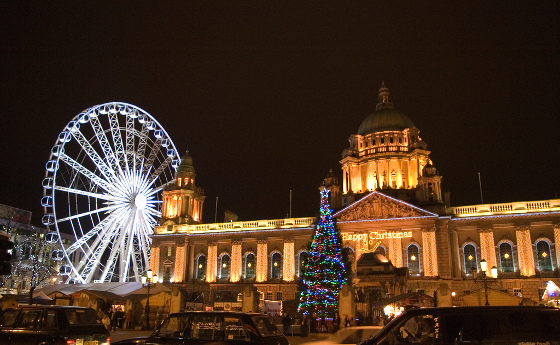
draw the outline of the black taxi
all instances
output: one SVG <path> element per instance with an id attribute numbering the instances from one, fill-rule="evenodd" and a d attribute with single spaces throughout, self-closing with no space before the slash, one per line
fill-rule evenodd
<path id="1" fill-rule="evenodd" d="M 119 345 L 148 344 L 152 345 L 167 344 L 179 345 L 183 344 L 198 345 L 213 343 L 219 343 L 233 345 L 247 345 L 248 343 L 260 345 L 289 345 L 288 341 L 282 333 L 276 327 L 268 315 L 236 312 L 223 312 L 219 311 L 203 312 L 191 311 L 170 314 L 149 337 L 136 338 L 118 341 L 113 343 Z"/>
<path id="2" fill-rule="evenodd" d="M 5 345 L 110 345 L 110 334 L 94 310 L 90 308 L 67 306 L 45 306 L 33 305 L 5 309 L 0 315 L 0 344 Z"/>

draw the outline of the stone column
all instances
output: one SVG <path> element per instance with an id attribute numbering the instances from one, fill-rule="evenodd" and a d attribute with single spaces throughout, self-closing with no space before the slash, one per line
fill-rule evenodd
<path id="1" fill-rule="evenodd" d="M 257 255 L 256 278 L 256 282 L 264 282 L 267 280 L 268 266 L 268 257 L 267 240 L 258 240 L 257 243 Z"/>
<path id="2" fill-rule="evenodd" d="M 231 265 L 230 282 L 238 282 L 242 275 L 242 242 L 236 241 L 232 243 L 231 256 Z"/>
<path id="3" fill-rule="evenodd" d="M 217 255 L 217 244 L 215 243 L 211 243 L 208 247 L 208 251 L 207 262 L 206 281 L 210 283 L 214 282 L 216 281 L 216 277 Z"/>
<path id="4" fill-rule="evenodd" d="M 194 244 L 189 244 L 188 253 L 188 273 L 186 279 L 186 280 L 190 282 L 194 280 L 195 276 L 195 261 Z"/>
<path id="5" fill-rule="evenodd" d="M 283 280 L 289 282 L 294 281 L 295 272 L 294 259 L 294 239 L 291 238 L 284 240 L 283 257 Z"/>
<path id="6" fill-rule="evenodd" d="M 481 260 L 484 259 L 487 263 L 487 267 L 486 275 L 491 278 L 491 268 L 495 266 L 498 267 L 497 262 L 495 250 L 495 245 L 492 226 L 487 228 L 479 228 L 479 233 L 481 253 Z"/>
<path id="7" fill-rule="evenodd" d="M 435 227 L 427 228 L 422 230 L 423 262 L 423 270 L 425 276 L 438 276 L 439 274 L 437 258 L 437 248 L 435 234 Z"/>
<path id="8" fill-rule="evenodd" d="M 401 238 L 390 238 L 389 241 L 389 257 L 391 261 L 395 267 L 403 267 L 402 248 L 402 242 Z"/>
<path id="9" fill-rule="evenodd" d="M 531 276 L 535 275 L 535 271 L 534 262 L 530 232 L 530 226 L 517 226 L 515 228 L 516 232 L 517 246 L 519 262 L 520 274 L 524 276 Z"/>
<path id="10" fill-rule="evenodd" d="M 452 259 L 451 257 L 452 263 L 452 273 L 454 278 L 459 278 L 462 276 L 461 263 L 461 258 L 459 248 L 459 244 L 457 230 L 451 230 L 451 245 Z"/>

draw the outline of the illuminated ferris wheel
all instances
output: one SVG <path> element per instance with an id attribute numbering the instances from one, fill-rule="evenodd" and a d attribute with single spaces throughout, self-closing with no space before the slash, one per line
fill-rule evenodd
<path id="1" fill-rule="evenodd" d="M 161 191 L 166 184 L 174 179 L 175 171 L 179 164 L 179 157 L 174 144 L 160 124 L 147 112 L 131 104 L 115 102 L 94 106 L 75 116 L 65 127 L 56 140 L 47 163 L 41 203 L 44 208 L 43 224 L 56 228 L 56 232 L 50 233 L 48 239 L 61 241 L 63 249 L 59 256 L 67 259 L 67 263 L 61 267 L 60 274 L 69 276 L 68 282 L 82 283 L 139 281 L 149 262 L 150 237 L 160 215 Z M 75 242 L 69 246 L 62 243 L 62 234 L 72 234 Z"/>

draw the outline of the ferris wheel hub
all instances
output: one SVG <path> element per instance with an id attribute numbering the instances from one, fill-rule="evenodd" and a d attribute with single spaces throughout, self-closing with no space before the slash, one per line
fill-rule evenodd
<path id="1" fill-rule="evenodd" d="M 146 196 L 142 193 L 137 193 L 134 199 L 134 204 L 137 209 L 143 210 L 146 206 L 147 200 Z"/>

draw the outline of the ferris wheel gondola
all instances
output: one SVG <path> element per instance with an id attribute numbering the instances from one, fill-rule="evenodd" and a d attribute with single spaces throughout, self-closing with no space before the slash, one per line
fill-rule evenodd
<path id="1" fill-rule="evenodd" d="M 49 236 L 61 242 L 62 234 L 72 234 L 75 242 L 70 245 L 62 244 L 64 256 L 68 263 L 61 269 L 61 274 L 68 274 L 72 283 L 139 281 L 149 262 L 150 237 L 160 215 L 161 190 L 170 181 L 174 179 L 175 171 L 179 164 L 179 156 L 174 144 L 165 130 L 151 115 L 134 105 L 118 102 L 112 102 L 95 106 L 84 111 L 73 118 L 58 136 L 47 161 L 41 203 L 45 211 L 42 221 L 44 225 L 55 228 L 58 236 Z"/>

